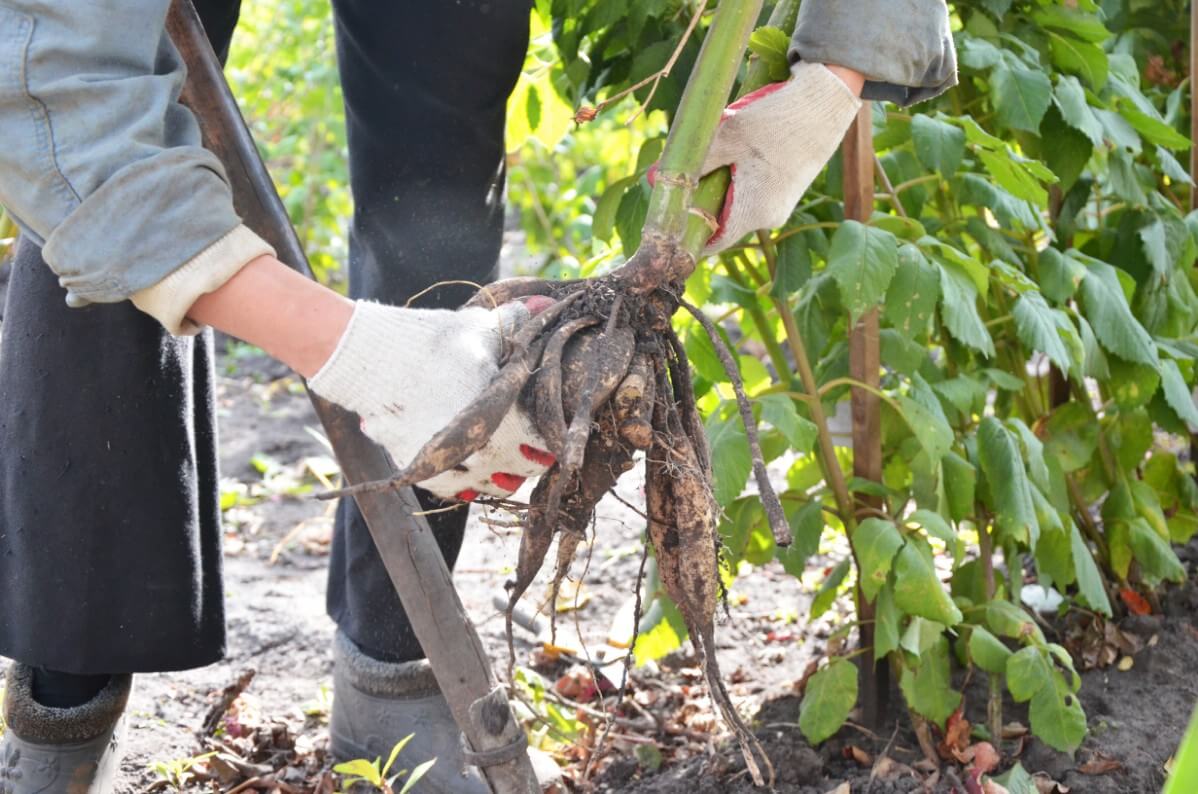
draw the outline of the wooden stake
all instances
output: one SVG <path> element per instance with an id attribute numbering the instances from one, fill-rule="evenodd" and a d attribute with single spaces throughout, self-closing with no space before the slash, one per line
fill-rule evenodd
<path id="1" fill-rule="evenodd" d="M 865 102 L 842 143 L 845 218 L 867 223 L 873 211 L 875 180 L 871 104 Z M 889 673 L 886 658 L 874 662 L 875 610 L 857 587 L 857 606 L 861 647 L 868 651 L 857 657 L 860 667 L 859 685 L 862 720 L 871 729 L 879 729 L 888 709 Z M 851 400 L 854 474 L 866 480 L 880 483 L 882 476 L 880 398 L 866 389 L 852 388 Z M 850 332 L 850 374 L 852 378 L 876 389 L 880 382 L 880 337 L 878 308 L 874 308 L 861 317 Z M 855 503 L 872 508 L 881 507 L 878 497 L 857 494 Z"/>

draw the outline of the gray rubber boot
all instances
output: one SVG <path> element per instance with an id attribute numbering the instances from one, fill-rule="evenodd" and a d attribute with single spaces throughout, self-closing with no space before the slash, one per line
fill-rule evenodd
<path id="1" fill-rule="evenodd" d="M 335 666 L 333 707 L 330 722 L 331 751 L 338 761 L 382 758 L 385 762 L 397 742 L 412 733 L 411 738 L 392 767 L 392 774 L 408 769 L 435 757 L 436 761 L 417 785 L 418 791 L 439 794 L 490 794 L 490 789 L 476 768 L 465 764 L 461 734 L 445 698 L 440 691 L 427 660 L 399 663 L 382 662 L 366 655 L 345 635 L 338 630 L 334 645 Z M 561 781 L 561 773 L 556 763 L 544 753 L 530 749 L 530 756 L 539 782 L 545 789 Z"/>
<path id="2" fill-rule="evenodd" d="M 107 794 L 112 791 L 114 777 L 118 767 L 124 730 L 123 712 L 131 689 L 132 675 L 114 675 L 108 685 L 88 703 L 72 708 L 50 708 L 37 703 L 32 696 L 32 668 L 15 662 L 8 670 L 4 704 L 4 717 L 7 729 L 0 739 L 0 794 Z"/>

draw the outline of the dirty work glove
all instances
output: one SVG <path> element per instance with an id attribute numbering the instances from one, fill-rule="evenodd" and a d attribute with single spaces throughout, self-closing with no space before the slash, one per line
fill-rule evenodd
<path id="1" fill-rule="evenodd" d="M 496 309 L 467 308 L 456 311 L 392 307 L 358 300 L 349 323 L 330 359 L 309 381 L 310 388 L 324 398 L 359 414 L 365 434 L 386 449 L 396 465 L 403 468 L 432 436 L 443 428 L 491 382 L 498 370 L 503 337 L 512 335 L 547 299 L 508 303 Z M 480 495 L 508 496 L 528 478 L 543 473 L 554 460 L 526 414 L 517 407 L 511 408 L 486 446 L 466 459 L 463 464 L 418 484 L 440 498 L 470 501 Z"/>
<path id="2" fill-rule="evenodd" d="M 726 109 L 702 169 L 704 174 L 729 165 L 732 176 L 715 234 L 710 238 L 703 254 L 714 254 L 734 244 L 750 232 L 783 225 L 808 187 L 836 150 L 861 105 L 842 80 L 820 63 L 800 62 L 791 67 L 792 78 L 786 82 L 770 84 L 736 101 Z"/>

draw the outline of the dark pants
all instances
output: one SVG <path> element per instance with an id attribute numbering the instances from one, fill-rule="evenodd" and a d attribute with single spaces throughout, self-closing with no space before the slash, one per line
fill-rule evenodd
<path id="1" fill-rule="evenodd" d="M 128 303 L 71 309 L 35 245 L 21 244 L 14 262 L 0 356 L 0 655 L 71 673 L 150 672 L 202 666 L 223 656 L 224 636 L 210 338 L 173 339 Z M 399 305 L 439 280 L 455 279 L 482 282 L 492 279 L 502 234 L 504 107 L 527 50 L 529 0 L 458 0 L 451 2 L 333 0 L 349 141 L 351 186 L 355 205 L 348 262 L 351 295 Z M 329 574 L 328 612 L 343 631 L 371 654 L 392 661 L 423 656 L 357 509 L 347 501 L 338 510 Z M 202 0 L 197 3 L 217 52 L 226 52 L 237 16 L 238 0 Z M 461 548 L 465 516 L 461 511 L 428 516 L 450 566 Z M 420 298 L 420 306 L 457 306 L 471 293 L 470 287 L 445 287 Z"/>

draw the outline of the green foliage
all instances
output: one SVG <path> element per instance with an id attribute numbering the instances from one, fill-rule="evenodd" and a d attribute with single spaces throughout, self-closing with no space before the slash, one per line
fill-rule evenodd
<path id="1" fill-rule="evenodd" d="M 767 459 L 787 468 L 783 500 L 797 540 L 792 549 L 775 549 L 758 500 L 742 493 L 750 472 L 746 446 L 719 363 L 689 318 L 675 319 L 697 374 L 695 390 L 712 441 L 728 572 L 775 560 L 797 577 L 825 532 L 847 535 L 855 555 L 832 561 L 817 588 L 810 617 L 823 616 L 849 581 L 874 609 L 875 657 L 890 657 L 909 707 L 935 722 L 945 719 L 960 701 L 950 685 L 954 658 L 1002 679 L 1015 698 L 1029 703 L 1032 731 L 1053 748 L 1074 749 L 1087 727 L 1069 655 L 1049 642 L 1019 602 L 1020 580 L 977 558 L 1001 552 L 1008 571 L 1027 562 L 1071 603 L 1111 616 L 1111 594 L 1122 588 L 1148 590 L 1185 575 L 1171 547 L 1198 531 L 1198 492 L 1191 467 L 1169 453 L 1167 436 L 1198 427 L 1193 399 L 1198 353 L 1198 216 L 1188 213 L 1189 176 L 1175 153 L 1188 148 L 1184 67 L 1170 46 L 1186 36 L 1184 4 L 1112 0 L 961 0 L 952 3 L 961 84 L 936 100 L 908 109 L 873 105 L 873 134 L 883 179 L 872 219 L 846 222 L 839 160 L 817 180 L 785 226 L 702 264 L 687 284 L 687 298 L 721 316 L 761 420 Z M 559 144 L 557 169 L 569 161 L 606 164 L 596 184 L 589 255 L 558 256 L 558 272 L 589 274 L 619 264 L 635 245 L 647 195 L 645 168 L 660 154 L 662 135 L 704 32 L 702 21 L 667 79 L 646 85 Z M 629 14 L 614 14 L 599 0 L 546 0 L 538 5 L 557 49 L 552 84 L 569 107 L 595 103 L 654 73 L 674 49 L 690 7 L 674 0 L 629 5 Z M 850 392 L 848 336 L 854 321 L 880 308 L 882 482 L 849 479 L 848 489 L 879 499 L 880 511 L 848 516 L 830 471 L 851 471 L 851 454 L 823 461 L 814 401 L 830 416 Z M 857 695 L 851 664 L 835 658 L 810 681 L 800 725 L 817 742 L 838 729 Z M 580 159 L 586 128 L 599 129 L 647 104 L 612 159 Z M 775 78 L 780 77 L 786 34 L 763 26 L 753 34 L 749 50 Z M 682 636 L 663 608 L 649 625 L 657 653 Z M 815 384 L 802 382 L 795 355 L 808 357 Z"/>
<path id="2" fill-rule="evenodd" d="M 225 72 L 316 274 L 322 282 L 344 289 L 346 274 L 343 266 L 348 257 L 347 226 L 353 208 L 349 192 L 343 103 L 337 69 L 329 0 L 267 0 L 243 6 Z"/>
<path id="3" fill-rule="evenodd" d="M 415 734 L 409 734 L 395 744 L 385 763 L 379 757 L 372 761 L 364 759 L 356 759 L 340 763 L 333 767 L 333 771 L 344 776 L 342 792 L 354 791 L 359 784 L 365 784 L 385 794 L 393 794 L 395 785 L 400 778 L 405 778 L 404 783 L 396 794 L 407 794 L 435 763 L 435 758 L 419 764 L 410 771 L 405 769 L 392 774 L 391 770 L 399 754 Z"/>

